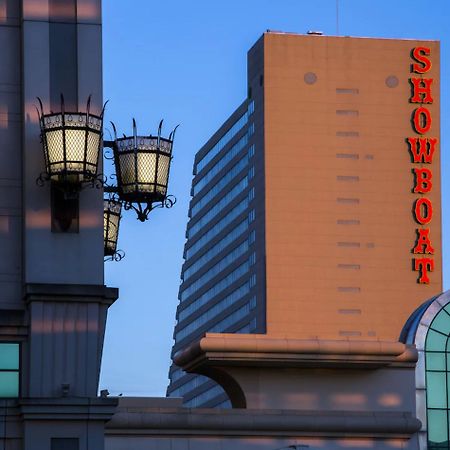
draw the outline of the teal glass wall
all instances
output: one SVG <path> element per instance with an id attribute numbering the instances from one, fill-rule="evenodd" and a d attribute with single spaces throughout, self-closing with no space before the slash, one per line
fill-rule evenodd
<path id="1" fill-rule="evenodd" d="M 19 344 L 15 343 L 0 343 L 0 398 L 13 398 L 19 396 L 19 353 L 20 351 Z"/>
<path id="2" fill-rule="evenodd" d="M 445 449 L 450 450 L 450 345 L 449 341 L 450 333 L 450 303 L 436 315 L 429 328 L 426 339 L 425 346 L 426 387 L 427 397 L 427 412 L 428 446 L 429 450 Z"/>

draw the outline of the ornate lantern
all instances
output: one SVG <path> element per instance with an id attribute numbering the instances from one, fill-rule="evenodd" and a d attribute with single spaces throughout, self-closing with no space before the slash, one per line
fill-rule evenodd
<path id="1" fill-rule="evenodd" d="M 124 256 L 124 252 L 120 250 L 117 250 L 118 235 L 121 216 L 122 202 L 111 196 L 104 199 L 104 256 L 110 260 L 120 261 Z"/>
<path id="2" fill-rule="evenodd" d="M 91 97 L 88 98 L 86 112 L 65 112 L 64 99 L 61 94 L 61 112 L 57 113 L 44 114 L 42 102 L 38 97 L 40 107 L 38 111 L 45 162 L 46 171 L 38 179 L 38 183 L 42 185 L 46 181 L 50 180 L 56 182 L 66 190 L 75 191 L 81 189 L 82 183 L 101 183 L 97 176 L 98 166 L 102 136 L 103 119 L 104 107 L 100 117 L 90 113 L 90 105 Z"/>
<path id="3" fill-rule="evenodd" d="M 167 190 L 172 154 L 173 141 L 176 128 L 170 133 L 169 138 L 162 138 L 161 133 L 163 120 L 160 123 L 157 136 L 138 136 L 136 123 L 133 118 L 133 136 L 117 138 L 117 133 L 114 125 L 115 140 L 113 144 L 114 158 L 117 180 L 117 192 L 126 210 L 133 208 L 137 213 L 139 220 L 143 221 L 147 220 L 149 212 L 156 207 L 171 207 L 175 202 L 175 197 L 167 195 Z"/>

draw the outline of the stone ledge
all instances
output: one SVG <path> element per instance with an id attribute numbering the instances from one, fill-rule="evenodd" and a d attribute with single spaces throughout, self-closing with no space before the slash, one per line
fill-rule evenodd
<path id="1" fill-rule="evenodd" d="M 238 410 L 196 409 L 180 408 L 174 409 L 156 408 L 134 413 L 119 408 L 117 412 L 106 425 L 106 435 L 142 434 L 147 435 L 170 434 L 186 434 L 191 435 L 202 434 L 241 435 L 303 435 L 315 435 L 340 436 L 350 433 L 354 436 L 366 436 L 409 437 L 420 429 L 421 422 L 406 412 L 375 412 L 325 411 L 259 410 Z"/>
<path id="2" fill-rule="evenodd" d="M 24 298 L 27 303 L 38 301 L 43 302 L 90 302 L 107 304 L 109 307 L 118 297 L 120 291 L 116 288 L 107 287 L 103 285 L 89 285 L 67 284 L 43 284 L 31 283 L 24 286 Z"/>
<path id="3" fill-rule="evenodd" d="M 314 367 L 377 368 L 390 365 L 413 367 L 417 361 L 417 352 L 415 347 L 398 342 L 372 341 L 286 339 L 264 335 L 240 335 L 207 333 L 204 337 L 190 345 L 184 350 L 175 355 L 174 363 L 187 371 L 194 371 L 200 367 L 214 365 L 229 366 L 233 365 L 251 367 L 259 366 L 282 367 Z"/>

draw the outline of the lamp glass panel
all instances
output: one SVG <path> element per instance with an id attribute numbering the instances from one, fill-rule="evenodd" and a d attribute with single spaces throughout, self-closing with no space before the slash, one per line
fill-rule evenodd
<path id="1" fill-rule="evenodd" d="M 163 186 L 157 186 L 157 191 L 164 195 L 166 194 L 168 181 L 170 161 L 170 157 L 165 155 L 160 155 L 159 159 L 158 168 L 157 181 L 158 185 L 162 185 Z"/>
<path id="2" fill-rule="evenodd" d="M 69 129 L 65 131 L 66 133 L 66 150 L 67 164 L 68 170 L 72 171 L 81 172 L 84 170 L 84 155 L 85 147 L 86 131 L 83 129 L 75 130 Z"/>
<path id="3" fill-rule="evenodd" d="M 87 163 L 91 164 L 96 167 L 98 163 L 100 134 L 95 133 L 90 131 L 88 132 L 87 147 Z"/>
<path id="4" fill-rule="evenodd" d="M 156 167 L 156 153 L 144 153 L 140 152 L 137 156 L 138 172 L 138 183 L 140 184 L 139 189 L 145 192 L 154 192 L 155 175 Z"/>
<path id="5" fill-rule="evenodd" d="M 135 157 L 134 153 L 124 153 L 119 155 L 120 174 L 123 190 L 126 193 L 134 191 L 135 185 L 134 187 L 135 179 Z"/>
<path id="6" fill-rule="evenodd" d="M 47 146 L 47 151 L 49 162 L 51 166 L 50 171 L 60 171 L 64 169 L 64 165 L 63 163 L 64 159 L 63 132 L 62 130 L 57 130 L 53 131 L 46 131 L 45 135 Z"/>

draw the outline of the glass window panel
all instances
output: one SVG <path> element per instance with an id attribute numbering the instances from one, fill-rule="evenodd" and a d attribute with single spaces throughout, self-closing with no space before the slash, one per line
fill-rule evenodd
<path id="1" fill-rule="evenodd" d="M 0 369 L 7 370 L 19 370 L 19 344 L 15 343 L 2 343 L 0 346 Z"/>
<path id="2" fill-rule="evenodd" d="M 431 328 L 436 329 L 434 330 L 440 331 L 446 335 L 448 335 L 450 331 L 450 315 L 445 311 L 443 310 L 442 309 L 434 319 L 431 325 Z"/>
<path id="3" fill-rule="evenodd" d="M 447 408 L 446 395 L 446 376 L 445 372 L 427 372 L 426 376 L 427 384 L 427 403 L 429 408 Z"/>
<path id="4" fill-rule="evenodd" d="M 13 398 L 18 397 L 19 393 L 19 372 L 0 372 L 0 398 Z"/>
<path id="5" fill-rule="evenodd" d="M 428 410 L 428 439 L 431 445 L 438 445 L 447 444 L 448 439 L 447 418 L 447 410 Z"/>
<path id="6" fill-rule="evenodd" d="M 426 369 L 429 370 L 440 370 L 445 371 L 446 369 L 446 360 L 445 362 L 446 354 L 444 353 L 435 353 L 427 352 L 426 355 Z"/>
<path id="7" fill-rule="evenodd" d="M 431 329 L 429 329 L 426 339 L 426 350 L 443 351 L 445 351 L 447 336 L 439 333 Z"/>

